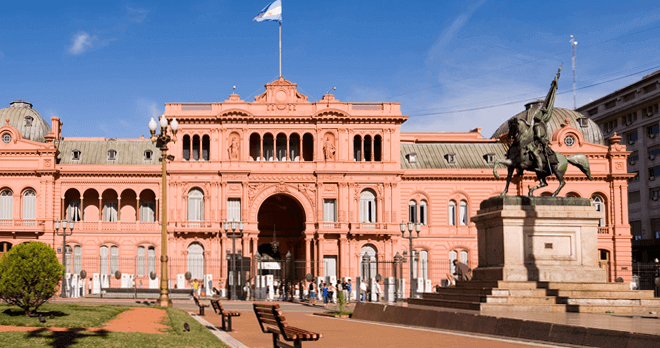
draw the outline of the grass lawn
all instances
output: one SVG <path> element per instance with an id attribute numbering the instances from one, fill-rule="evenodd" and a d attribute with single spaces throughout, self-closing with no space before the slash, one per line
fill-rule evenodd
<path id="1" fill-rule="evenodd" d="M 60 304 L 46 304 L 39 309 L 39 313 L 46 314 L 47 321 L 46 325 L 40 325 L 37 318 L 29 318 L 8 314 L 21 309 L 0 304 L 0 324 L 7 325 L 36 326 L 49 326 L 70 327 L 69 331 L 51 332 L 44 328 L 26 332 L 0 332 L 0 347 L 88 347 L 92 348 L 111 347 L 227 347 L 211 333 L 183 310 L 171 308 L 166 309 L 168 316 L 164 324 L 170 327 L 165 334 L 126 333 L 101 331 L 95 332 L 80 331 L 79 327 L 97 327 L 128 308 L 127 306 L 84 306 Z M 64 314 L 51 320 L 47 315 L 48 311 L 55 311 Z M 184 332 L 183 327 L 184 322 L 188 322 L 190 326 L 190 332 Z"/>

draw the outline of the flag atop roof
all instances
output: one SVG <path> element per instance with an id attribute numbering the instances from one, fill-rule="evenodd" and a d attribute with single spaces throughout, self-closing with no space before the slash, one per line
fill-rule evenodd
<path id="1" fill-rule="evenodd" d="M 276 0 L 267 5 L 259 14 L 259 15 L 252 20 L 260 22 L 263 21 L 277 21 L 282 22 L 282 7 L 281 0 Z"/>

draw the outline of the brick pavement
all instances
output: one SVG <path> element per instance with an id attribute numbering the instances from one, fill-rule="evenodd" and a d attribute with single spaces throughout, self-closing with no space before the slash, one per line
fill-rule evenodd
<path id="1" fill-rule="evenodd" d="M 515 342 L 505 339 L 493 338 L 423 329 L 396 326 L 345 319 L 339 319 L 316 316 L 307 311 L 303 312 L 285 311 L 285 317 L 290 325 L 321 333 L 325 336 L 316 342 L 304 342 L 302 346 L 311 348 L 370 347 L 413 347 L 417 348 L 432 347 L 472 348 L 479 347 L 507 348 L 520 347 L 551 347 L 551 345 L 536 343 Z M 242 316 L 233 318 L 233 325 L 235 332 L 229 333 L 232 337 L 249 347 L 272 347 L 272 336 L 261 332 L 256 317 L 252 311 L 240 311 Z M 203 318 L 217 327 L 221 326 L 221 318 L 210 310 L 207 315 Z"/>

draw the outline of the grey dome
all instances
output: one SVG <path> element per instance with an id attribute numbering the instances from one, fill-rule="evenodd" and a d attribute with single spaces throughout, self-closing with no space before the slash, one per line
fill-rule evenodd
<path id="1" fill-rule="evenodd" d="M 600 129 L 597 124 L 580 113 L 572 110 L 560 108 L 554 108 L 552 116 L 547 125 L 547 130 L 549 137 L 565 123 L 566 118 L 571 120 L 570 125 L 581 132 L 586 142 L 602 145 L 605 145 L 604 138 Z M 531 121 L 535 113 L 542 105 L 543 101 L 537 101 L 526 104 L 526 110 L 519 113 L 512 117 Z M 498 138 L 503 134 L 508 133 L 508 119 L 494 133 L 490 138 Z M 584 127 L 579 123 L 578 119 L 584 119 L 587 121 L 583 121 Z"/>
<path id="2" fill-rule="evenodd" d="M 21 134 L 23 138 L 39 142 L 45 142 L 45 135 L 51 132 L 51 128 L 48 123 L 44 120 L 36 110 L 32 109 L 32 104 L 28 102 L 20 100 L 17 100 L 10 103 L 10 107 L 6 108 L 0 109 L 0 124 L 5 125 L 7 118 L 9 121 L 9 125 L 17 129 Z"/>

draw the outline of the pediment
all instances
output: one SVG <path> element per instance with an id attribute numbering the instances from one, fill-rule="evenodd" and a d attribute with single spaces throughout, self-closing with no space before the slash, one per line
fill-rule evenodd
<path id="1" fill-rule="evenodd" d="M 297 84 L 291 82 L 280 76 L 279 79 L 265 85 L 266 91 L 260 95 L 255 97 L 255 103 L 283 104 L 309 103 L 308 97 L 297 91 Z"/>

